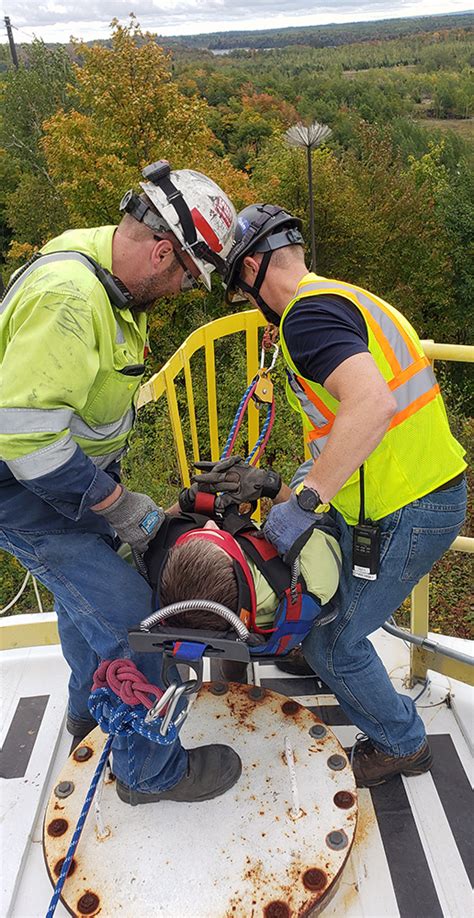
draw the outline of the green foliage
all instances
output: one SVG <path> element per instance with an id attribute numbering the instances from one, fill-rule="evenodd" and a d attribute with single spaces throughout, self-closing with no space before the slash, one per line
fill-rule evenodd
<path id="1" fill-rule="evenodd" d="M 175 167 L 194 167 L 210 175 L 227 190 L 238 208 L 256 199 L 283 205 L 302 218 L 305 238 L 310 239 L 306 160 L 303 152 L 285 145 L 284 130 L 299 119 L 324 121 L 334 130 L 329 144 L 313 153 L 317 272 L 355 282 L 385 297 L 406 314 L 422 337 L 465 344 L 473 324 L 474 285 L 472 275 L 473 199 L 470 73 L 472 16 L 463 15 L 302 29 L 226 34 L 165 41 L 172 51 L 170 55 L 152 35 L 142 33 L 133 16 L 127 28 L 114 23 L 108 42 L 50 47 L 39 41 L 22 50 L 20 70 L 10 69 L 7 55 L 0 56 L 1 117 L 0 128 L 0 238 L 2 259 L 9 250 L 8 268 L 16 267 L 45 239 L 71 226 L 117 221 L 120 193 L 137 182 L 141 166 L 157 158 L 169 158 Z M 162 401 L 142 409 L 125 467 L 127 482 L 165 505 L 174 502 L 180 481 L 168 408 Z M 161 300 L 150 317 L 150 374 L 158 370 L 193 330 L 222 314 L 222 291 L 217 281 L 211 293 L 197 292 L 172 300 Z M 468 611 L 467 560 L 451 552 L 437 567 L 433 580 L 434 625 L 466 636 Z M 247 380 L 242 335 L 219 341 L 215 346 L 220 449 L 223 445 Z M 299 421 L 284 400 L 284 373 L 281 363 L 274 374 L 279 412 L 266 457 L 288 479 L 304 455 Z M 446 364 L 437 369 L 455 433 L 466 443 L 473 391 L 466 366 Z M 200 456 L 210 458 L 206 371 L 202 354 L 191 360 Z M 23 570 L 5 554 L 0 559 L 5 604 L 20 587 Z M 184 381 L 180 376 L 176 385 L 187 455 L 191 458 L 191 430 Z M 237 47 L 248 47 L 220 57 L 198 47 Z M 471 126 L 471 144 L 448 127 Z M 236 448 L 245 455 L 249 447 L 245 428 Z M 34 607 L 31 591 L 21 601 L 21 610 Z"/>

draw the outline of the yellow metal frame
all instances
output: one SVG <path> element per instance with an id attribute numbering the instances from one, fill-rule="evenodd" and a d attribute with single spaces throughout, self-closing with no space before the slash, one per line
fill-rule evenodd
<path id="1" fill-rule="evenodd" d="M 193 332 L 160 370 L 141 388 L 138 407 L 166 396 L 182 486 L 190 486 L 189 467 L 175 383 L 179 375 L 183 373 L 186 393 L 193 462 L 199 461 L 200 451 L 191 367 L 191 359 L 199 350 L 204 352 L 206 373 L 210 455 L 214 461 L 220 456 L 218 428 L 215 352 L 214 345 L 216 341 L 239 332 L 246 332 L 247 382 L 255 376 L 259 363 L 258 333 L 266 321 L 257 310 L 249 310 L 214 320 Z M 57 642 L 57 630 L 48 616 L 13 616 L 1 622 L 2 648 L 32 646 Z M 418 647 L 411 647 L 411 681 L 424 680 L 428 668 L 472 685 L 474 681 L 474 668 Z M 411 598 L 411 632 L 425 638 L 429 629 L 429 574 L 413 590 Z M 435 343 L 431 341 L 421 341 L 426 355 L 434 363 L 434 359 L 474 362 L 474 347 Z M 259 432 L 259 413 L 252 402 L 248 414 L 248 442 L 255 442 Z M 474 538 L 458 537 L 450 548 L 458 551 L 474 553 Z M 305 458 L 310 457 L 305 444 Z"/>

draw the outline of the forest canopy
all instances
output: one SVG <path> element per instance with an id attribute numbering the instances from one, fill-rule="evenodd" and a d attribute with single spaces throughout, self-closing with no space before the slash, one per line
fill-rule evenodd
<path id="1" fill-rule="evenodd" d="M 259 199 L 281 205 L 302 218 L 306 243 L 310 241 L 308 190 L 305 155 L 287 144 L 284 132 L 294 123 L 320 121 L 332 129 L 331 139 L 313 153 L 315 229 L 318 272 L 368 287 L 400 309 L 414 323 L 421 338 L 465 344 L 473 324 L 472 240 L 473 236 L 472 109 L 472 14 L 310 28 L 165 39 L 143 32 L 133 16 L 127 26 L 112 22 L 110 41 L 49 46 L 39 40 L 18 48 L 20 68 L 11 67 L 7 46 L 0 46 L 0 266 L 4 279 L 49 238 L 73 227 L 118 222 L 121 194 L 139 182 L 141 167 L 166 157 L 174 168 L 194 168 L 209 174 L 229 193 L 238 209 Z M 156 371 L 194 328 L 222 313 L 222 290 L 217 282 L 211 294 L 196 292 L 185 300 L 161 301 L 150 322 L 151 351 L 149 373 Z M 127 469 L 131 482 L 136 474 L 158 500 L 176 489 L 177 479 L 159 465 L 163 458 L 156 451 L 156 427 L 145 417 Z M 462 433 L 473 393 L 462 365 L 441 372 L 456 433 Z M 282 419 L 274 435 L 271 457 L 280 467 L 298 458 L 284 454 L 289 422 Z M 223 380 L 223 428 L 235 409 L 233 385 Z"/>

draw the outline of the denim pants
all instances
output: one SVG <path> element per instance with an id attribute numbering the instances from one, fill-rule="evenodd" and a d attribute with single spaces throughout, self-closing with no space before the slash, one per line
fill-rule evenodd
<path id="1" fill-rule="evenodd" d="M 375 582 L 352 577 L 352 529 L 338 512 L 333 511 L 342 531 L 341 546 L 343 563 L 339 591 L 341 610 L 337 618 L 328 625 L 312 630 L 303 644 L 304 655 L 311 666 L 331 688 L 343 709 L 353 723 L 372 739 L 377 747 L 390 754 L 400 756 L 413 754 L 424 744 L 425 728 L 413 702 L 408 696 L 396 692 L 385 669 L 368 636 L 385 623 L 410 593 L 413 588 L 450 546 L 458 534 L 464 521 L 466 506 L 466 485 L 465 481 L 454 487 L 432 493 L 411 503 L 380 520 L 381 532 L 381 550 L 379 576 Z M 294 475 L 293 487 L 308 473 L 307 464 Z"/>
<path id="2" fill-rule="evenodd" d="M 78 719 L 90 719 L 87 703 L 91 688 L 93 674 L 101 659 L 131 658 L 151 683 L 159 684 L 161 656 L 153 653 L 136 654 L 131 651 L 128 642 L 127 630 L 152 612 L 152 591 L 143 578 L 115 552 L 111 537 L 85 531 L 67 531 L 43 532 L 0 529 L 0 547 L 10 553 L 54 594 L 63 654 L 71 669 L 69 685 L 69 713 Z M 187 765 L 187 755 L 178 741 L 168 746 L 160 746 L 136 734 L 133 738 L 136 786 L 143 791 L 165 790 L 177 783 L 184 775 Z M 129 772 L 127 739 L 123 737 L 116 737 L 113 744 L 113 769 L 118 779 L 128 786 L 132 778 Z"/>

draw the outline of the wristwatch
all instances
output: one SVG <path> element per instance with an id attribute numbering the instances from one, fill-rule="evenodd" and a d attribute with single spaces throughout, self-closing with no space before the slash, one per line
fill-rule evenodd
<path id="1" fill-rule="evenodd" d="M 306 486 L 297 494 L 297 501 L 300 508 L 306 511 L 314 511 L 322 502 L 321 498 L 317 490 Z"/>

